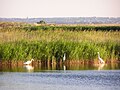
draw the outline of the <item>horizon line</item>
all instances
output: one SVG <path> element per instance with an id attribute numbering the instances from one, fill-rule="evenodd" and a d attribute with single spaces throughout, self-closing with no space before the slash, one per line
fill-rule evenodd
<path id="1" fill-rule="evenodd" d="M 117 17 L 113 16 L 107 16 L 109 17 L 105 16 L 68 16 L 70 17 L 66 16 L 56 16 L 52 17 L 0 17 L 1 18 L 10 18 L 8 19 L 13 18 L 20 18 L 24 19 L 28 18 L 26 19 L 33 18 L 92 18 L 90 17 L 99 18 L 120 18 L 120 16 Z"/>

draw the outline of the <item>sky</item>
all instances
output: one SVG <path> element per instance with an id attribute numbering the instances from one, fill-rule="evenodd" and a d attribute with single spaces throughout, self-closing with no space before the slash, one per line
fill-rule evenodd
<path id="1" fill-rule="evenodd" d="M 120 0 L 0 0 L 0 17 L 7 18 L 30 18 L 47 17 L 120 17 Z"/>

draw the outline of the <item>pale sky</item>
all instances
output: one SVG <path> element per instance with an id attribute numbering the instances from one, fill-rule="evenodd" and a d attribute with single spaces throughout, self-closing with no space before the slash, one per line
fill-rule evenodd
<path id="1" fill-rule="evenodd" d="M 0 0 L 0 17 L 13 18 L 23 18 L 30 17 L 34 18 L 43 17 L 120 17 L 120 0 Z"/>

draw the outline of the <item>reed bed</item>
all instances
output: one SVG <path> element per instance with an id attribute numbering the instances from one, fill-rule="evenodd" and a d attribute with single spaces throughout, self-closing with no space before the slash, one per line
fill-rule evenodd
<path id="1" fill-rule="evenodd" d="M 36 26 L 30 25 L 22 25 L 24 26 L 13 28 L 16 26 L 11 27 L 7 27 L 7 26 L 3 28 L 2 26 L 0 29 L 0 59 L 5 60 L 14 60 L 16 61 L 21 60 L 25 60 L 33 58 L 36 60 L 41 60 L 45 61 L 45 60 L 49 61 L 50 60 L 54 60 L 58 61 L 62 60 L 64 52 L 65 54 L 66 52 L 66 59 L 69 60 L 97 60 L 97 53 L 99 50 L 101 57 L 105 60 L 120 60 L 120 35 L 119 28 L 116 28 L 112 30 L 110 29 L 106 30 L 108 29 L 103 30 L 89 29 L 82 30 L 79 28 L 79 30 L 73 30 L 73 26 L 72 25 L 72 30 L 70 26 L 67 27 L 67 26 L 64 28 L 56 28 L 56 26 L 51 26 L 55 29 L 51 28 L 44 29 L 44 28 L 41 29 L 39 25 L 38 27 L 40 28 L 34 29 L 33 27 L 37 27 Z M 50 26 L 46 26 L 44 27 L 48 27 Z M 78 26 L 76 26 L 77 27 L 78 29 Z M 32 30 L 31 27 L 33 28 Z"/>
<path id="2" fill-rule="evenodd" d="M 22 60 L 29 59 L 33 58 L 37 60 L 62 60 L 64 52 L 65 53 L 66 53 L 67 60 L 95 60 L 97 57 L 97 52 L 99 51 L 101 55 L 102 58 L 106 60 L 114 60 L 119 59 L 120 47 L 120 45 L 117 43 L 105 42 L 107 43 L 96 43 L 86 42 L 82 42 L 60 41 L 50 41 L 52 42 L 41 41 L 31 42 L 22 41 L 18 42 L 12 42 L 0 44 L 0 58 L 4 60 Z"/>
<path id="3" fill-rule="evenodd" d="M 0 32 L 0 43 L 15 42 L 22 41 L 22 40 L 30 42 L 33 41 L 45 41 L 49 42 L 53 41 L 57 41 L 61 40 L 64 41 L 79 42 L 86 41 L 95 43 L 94 42 L 98 43 L 101 42 L 105 43 L 103 42 L 113 42 L 117 43 L 115 42 L 119 43 L 120 41 L 120 32 L 118 31 L 110 32 L 112 31 L 104 31 L 106 32 L 100 31 L 74 31 L 75 32 L 71 31 L 66 31 L 62 30 L 50 31 L 52 30 L 46 31 L 42 30 L 38 31 L 32 31 L 16 30 L 11 30 L 13 31 Z"/>

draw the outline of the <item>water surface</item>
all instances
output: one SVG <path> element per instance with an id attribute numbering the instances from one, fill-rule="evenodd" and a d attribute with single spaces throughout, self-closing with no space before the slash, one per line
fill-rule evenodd
<path id="1" fill-rule="evenodd" d="M 0 90 L 120 90 L 120 65 L 118 64 L 113 64 L 107 65 L 109 64 L 101 65 L 80 65 L 74 64 L 76 65 L 53 65 L 49 66 L 41 65 L 34 66 L 30 65 L 17 66 L 9 65 L 4 65 L 0 66 Z"/>
<path id="2" fill-rule="evenodd" d="M 73 71 L 69 70 L 67 71 L 59 70 L 61 71 L 55 70 L 57 71 L 51 71 L 37 72 L 31 73 L 19 72 L 1 72 L 0 75 L 0 90 L 120 90 L 120 70 L 108 70 L 98 71 L 94 70 L 80 71 Z"/>

